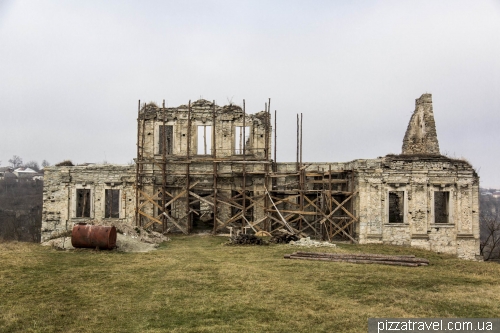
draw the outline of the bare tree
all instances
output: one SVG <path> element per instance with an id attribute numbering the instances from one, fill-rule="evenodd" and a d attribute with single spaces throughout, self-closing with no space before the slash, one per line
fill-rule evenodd
<path id="1" fill-rule="evenodd" d="M 33 161 L 30 161 L 24 164 L 24 166 L 32 169 L 38 172 L 40 170 L 39 166 L 37 162 L 32 160 Z"/>
<path id="2" fill-rule="evenodd" d="M 482 232 L 482 236 L 483 241 L 481 243 L 481 253 L 484 257 L 485 261 L 492 259 L 496 259 L 500 258 L 500 219 L 498 214 L 489 214 L 485 213 L 481 215 L 480 220 Z"/>
<path id="3" fill-rule="evenodd" d="M 41 164 L 43 168 L 50 166 L 50 163 L 46 160 L 44 159 Z"/>
<path id="4" fill-rule="evenodd" d="M 17 168 L 21 166 L 22 166 L 23 163 L 22 158 L 16 155 L 13 155 L 12 159 L 9 160 L 9 162 L 12 166 L 13 168 Z"/>

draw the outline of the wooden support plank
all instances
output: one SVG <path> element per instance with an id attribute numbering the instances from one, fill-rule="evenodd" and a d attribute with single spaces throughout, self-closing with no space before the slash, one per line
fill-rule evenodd
<path id="1" fill-rule="evenodd" d="M 165 208 L 169 206 L 172 203 L 178 199 L 186 194 L 186 190 L 184 190 L 181 192 L 172 199 L 167 203 Z M 200 181 L 197 181 L 188 188 L 191 189 L 196 186 L 199 182 Z"/>
<path id="2" fill-rule="evenodd" d="M 358 219 L 343 206 L 346 203 L 344 202 L 343 201 L 342 205 L 339 204 L 337 200 L 336 201 L 333 197 L 331 198 L 334 203 L 341 206 L 340 207 L 347 215 L 348 215 L 352 218 L 357 221 Z"/>
<path id="3" fill-rule="evenodd" d="M 289 213 L 303 215 L 317 215 L 317 213 L 316 212 L 306 211 L 302 211 L 284 210 L 280 210 L 279 212 L 285 213 Z M 275 210 L 269 209 L 268 212 L 273 212 L 278 213 L 278 210 Z"/>
<path id="4" fill-rule="evenodd" d="M 252 229 L 256 234 L 257 232 L 257 231 L 251 223 L 246 219 L 244 215 L 242 215 L 242 217 Z"/>
<path id="5" fill-rule="evenodd" d="M 159 196 L 158 198 L 159 191 L 156 193 L 151 197 L 150 197 L 144 192 L 140 190 L 137 190 L 145 197 L 146 201 L 140 204 L 138 208 L 139 210 L 145 206 L 148 202 L 152 202 L 154 205 L 156 202 L 156 200 L 160 200 Z M 139 200 L 144 199 L 140 197 Z"/>
<path id="6" fill-rule="evenodd" d="M 330 217 L 347 202 L 356 194 L 357 194 L 358 191 L 356 191 L 347 198 L 334 209 L 326 216 Z M 325 218 L 321 220 L 321 223 L 324 223 L 326 220 L 326 218 Z M 333 198 L 334 197 L 330 198 L 333 199 Z"/>
<path id="7" fill-rule="evenodd" d="M 330 216 L 328 216 L 313 203 L 306 197 L 306 201 L 307 199 L 313 206 L 317 208 L 319 213 L 322 215 L 340 231 L 335 233 L 336 234 L 331 235 L 331 237 L 335 236 L 337 234 L 345 229 L 346 228 L 341 228 L 338 224 L 333 221 Z M 343 232 L 344 234 L 345 235 L 353 241 L 357 243 L 357 241 L 350 235 L 346 232 Z M 320 223 L 324 223 L 324 221 L 320 219 Z"/>
<path id="8" fill-rule="evenodd" d="M 181 227 L 179 223 L 180 223 L 179 220 L 187 216 L 189 214 L 184 215 L 183 217 L 178 220 L 173 217 L 167 213 L 165 212 L 164 211 L 163 215 L 166 216 L 169 221 L 170 221 L 185 234 L 187 235 L 188 233 L 189 232 L 182 227 Z"/>
<path id="9" fill-rule="evenodd" d="M 296 233 L 292 230 L 294 230 L 286 221 L 283 217 L 279 210 L 273 201 L 268 191 L 267 192 L 267 187 L 264 186 L 266 192 L 272 204 L 275 208 L 277 212 L 283 221 L 284 223 L 292 233 Z"/>
<path id="10" fill-rule="evenodd" d="M 242 212 L 240 211 L 235 215 L 225 222 L 221 222 L 221 224 L 218 228 L 218 229 L 222 229 L 223 228 L 229 224 L 233 222 L 238 220 L 242 216 Z"/>
<path id="11" fill-rule="evenodd" d="M 302 230 L 303 231 L 307 229 L 310 228 L 316 233 L 316 229 L 309 223 L 309 221 L 302 216 L 301 215 L 301 219 L 309 226 Z"/>
<path id="12" fill-rule="evenodd" d="M 266 220 L 267 218 L 267 216 L 264 217 L 255 222 L 251 223 L 251 226 L 253 226 L 257 228 L 258 224 L 259 224 Z"/>
<path id="13" fill-rule="evenodd" d="M 219 203 L 224 204 L 241 210 L 242 208 L 243 207 L 237 204 L 238 205 L 236 205 L 229 203 L 223 200 L 230 200 L 220 195 L 217 196 L 218 202 Z"/>
<path id="14" fill-rule="evenodd" d="M 307 181 L 308 183 L 319 184 L 329 183 L 330 182 L 326 179 L 324 180 L 309 180 Z M 331 182 L 333 184 L 344 184 L 348 183 L 348 181 L 343 179 L 332 179 Z"/>
<path id="15" fill-rule="evenodd" d="M 302 236 L 306 236 L 298 230 L 290 226 L 286 227 L 288 226 L 280 220 L 271 215 L 268 215 L 268 217 L 276 222 L 277 222 L 282 226 L 281 230 L 284 227 L 288 229 L 293 234 L 298 235 L 304 237 Z M 276 230 L 275 228 L 274 232 Z"/>
<path id="16" fill-rule="evenodd" d="M 162 224 L 163 222 L 149 215 L 142 211 L 138 211 L 139 214 L 151 220 L 144 228 L 148 228 L 151 225 L 156 222 L 157 223 Z"/>
<path id="17" fill-rule="evenodd" d="M 276 206 L 282 203 L 288 203 L 293 204 L 298 206 L 300 205 L 296 203 L 289 200 L 295 199 L 301 195 L 294 195 L 286 198 L 279 198 L 272 196 L 270 197 L 272 198 L 279 201 L 276 201 L 275 204 Z"/>
<path id="18" fill-rule="evenodd" d="M 340 228 L 333 233 L 332 232 L 332 237 L 333 237 L 341 232 L 345 231 L 343 230 L 345 229 L 353 223 L 356 221 L 354 220 L 350 220 L 350 221 Z M 357 244 L 357 240 L 356 242 L 355 240 L 351 238 L 351 240 L 355 241 Z"/>
<path id="19" fill-rule="evenodd" d="M 290 177 L 294 176 L 298 176 L 300 174 L 296 171 L 292 173 L 281 173 L 283 174 L 274 173 L 270 174 L 269 177 L 274 178 Z"/>
<path id="20" fill-rule="evenodd" d="M 209 201 L 210 200 L 206 200 L 207 197 L 202 197 L 193 192 L 189 191 L 190 195 L 198 199 L 203 202 L 204 202 L 213 207 L 214 205 L 214 203 Z"/>
<path id="21" fill-rule="evenodd" d="M 138 191 L 146 198 L 147 202 L 150 202 L 157 207 L 163 211 L 164 210 L 161 206 L 157 204 L 157 202 L 151 199 L 147 194 L 142 191 L 138 189 L 137 191 Z M 139 209 L 143 207 L 145 203 L 143 203 L 137 210 L 141 211 Z"/>

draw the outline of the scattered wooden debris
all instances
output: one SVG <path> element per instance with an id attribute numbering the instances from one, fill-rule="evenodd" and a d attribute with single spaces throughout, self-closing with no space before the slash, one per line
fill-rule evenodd
<path id="1" fill-rule="evenodd" d="M 238 234 L 240 235 L 230 237 L 226 244 L 229 245 L 267 245 L 268 243 L 261 238 L 254 236 L 256 235 L 248 234 Z"/>
<path id="2" fill-rule="evenodd" d="M 293 252 L 295 253 L 283 255 L 285 259 L 294 259 L 311 260 L 354 263 L 373 264 L 378 264 L 402 266 L 414 267 L 421 266 L 425 266 L 429 265 L 429 260 L 422 258 L 417 258 L 413 255 L 393 255 L 371 254 L 346 254 L 330 253 L 308 252 Z"/>

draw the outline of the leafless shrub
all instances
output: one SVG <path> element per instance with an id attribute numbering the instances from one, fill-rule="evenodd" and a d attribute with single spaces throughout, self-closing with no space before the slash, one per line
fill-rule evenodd
<path id="1" fill-rule="evenodd" d="M 480 217 L 481 229 L 481 242 L 480 249 L 485 261 L 492 259 L 500 259 L 500 218 L 498 214 L 494 214 L 482 213 Z"/>
<path id="2" fill-rule="evenodd" d="M 74 166 L 74 165 L 71 160 L 65 160 L 61 162 L 56 164 L 55 166 Z"/>
<path id="3" fill-rule="evenodd" d="M 12 166 L 13 168 L 17 168 L 21 166 L 22 166 L 23 163 L 22 158 L 16 155 L 13 155 L 12 159 L 8 159 L 10 160 L 8 161 Z"/>

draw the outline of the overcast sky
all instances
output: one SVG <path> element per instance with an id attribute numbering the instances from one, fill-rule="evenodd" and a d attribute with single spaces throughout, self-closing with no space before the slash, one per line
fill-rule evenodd
<path id="1" fill-rule="evenodd" d="M 424 93 L 433 93 L 434 111 L 441 152 L 451 157 L 466 157 L 480 174 L 482 187 L 500 187 L 500 0 L 340 1 L 208 1 L 0 1 L 0 162 L 5 167 L 12 155 L 20 155 L 24 161 L 46 159 L 53 164 L 69 158 L 75 163 L 94 162 L 127 163 L 135 157 L 137 101 L 166 101 L 167 106 L 176 106 L 202 98 L 215 101 L 220 105 L 246 102 L 248 113 L 264 110 L 264 103 L 271 97 L 271 111 L 277 110 L 278 162 L 295 161 L 296 113 L 304 114 L 303 161 L 340 162 L 401 152 L 402 141 L 417 98 Z"/>

